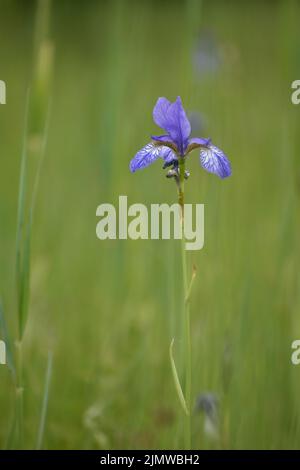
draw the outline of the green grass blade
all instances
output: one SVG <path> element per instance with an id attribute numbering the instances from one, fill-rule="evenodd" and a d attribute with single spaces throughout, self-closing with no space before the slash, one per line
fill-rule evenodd
<path id="1" fill-rule="evenodd" d="M 27 141 L 28 133 L 29 111 L 29 90 L 27 93 L 25 111 L 25 118 L 23 138 L 21 160 L 21 164 L 19 184 L 18 207 L 17 222 L 16 245 L 16 280 L 18 300 L 18 312 L 19 334 L 21 338 L 22 325 L 23 291 L 24 291 L 23 280 L 22 257 L 22 244 L 25 206 L 26 186 L 27 162 Z"/>
<path id="2" fill-rule="evenodd" d="M 30 260 L 31 238 L 31 228 L 30 223 L 28 223 L 26 237 L 24 245 L 23 260 L 21 274 L 21 280 L 20 303 L 20 334 L 22 339 L 25 328 L 27 318 L 28 314 L 29 292 L 30 280 Z"/>
<path id="3" fill-rule="evenodd" d="M 47 116 L 43 133 L 43 137 L 40 156 L 36 173 L 34 183 L 29 211 L 29 216 L 24 247 L 23 260 L 21 274 L 21 282 L 20 305 L 21 317 L 20 319 L 21 335 L 22 338 L 24 332 L 28 315 L 28 309 L 30 289 L 30 264 L 31 242 L 31 235 L 33 222 L 34 212 L 36 201 L 42 165 L 43 163 L 47 144 L 50 115 L 50 104 L 49 106 Z"/>
<path id="4" fill-rule="evenodd" d="M 32 226 L 33 222 L 34 211 L 35 207 L 38 189 L 39 185 L 41 170 L 44 161 L 48 140 L 49 126 L 51 111 L 51 101 L 50 101 L 47 112 L 45 124 L 43 132 L 40 156 L 36 173 L 34 183 L 31 201 L 29 219 L 29 223 L 30 231 Z"/>
<path id="5" fill-rule="evenodd" d="M 12 422 L 10 428 L 6 442 L 5 448 L 6 450 L 10 450 L 14 448 L 15 442 L 16 433 L 16 429 L 17 421 L 16 414 L 15 411 L 12 420 Z"/>
<path id="6" fill-rule="evenodd" d="M 40 450 L 42 446 L 45 428 L 46 417 L 47 413 L 49 396 L 50 380 L 51 382 L 52 370 L 53 356 L 51 352 L 49 352 L 48 355 L 47 367 L 46 374 L 44 391 L 42 405 L 40 420 L 37 438 L 36 449 Z"/>
<path id="7" fill-rule="evenodd" d="M 170 344 L 169 352 L 171 365 L 173 377 L 177 394 L 180 402 L 184 411 L 186 415 L 189 415 L 189 413 L 184 396 L 182 390 L 177 371 L 173 355 L 173 350 L 174 338 L 173 338 Z"/>

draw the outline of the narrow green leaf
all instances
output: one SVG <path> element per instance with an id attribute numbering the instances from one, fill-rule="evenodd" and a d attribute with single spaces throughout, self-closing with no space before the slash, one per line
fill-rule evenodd
<path id="1" fill-rule="evenodd" d="M 183 409 L 188 417 L 189 413 L 184 396 L 182 390 L 181 385 L 179 380 L 175 363 L 173 356 L 173 350 L 174 338 L 173 338 L 170 344 L 169 352 L 171 365 L 175 386 L 178 397 Z"/>
<path id="2" fill-rule="evenodd" d="M 27 142 L 28 132 L 29 110 L 29 90 L 27 93 L 25 109 L 25 117 L 22 148 L 19 186 L 18 207 L 16 241 L 16 280 L 18 300 L 18 311 L 19 333 L 21 336 L 23 293 L 24 287 L 22 284 L 23 280 L 22 257 L 22 245 L 25 205 L 26 185 L 27 163 Z"/>
<path id="3" fill-rule="evenodd" d="M 14 412 L 10 428 L 6 442 L 5 448 L 6 450 L 10 450 L 14 448 L 15 444 L 16 432 L 16 426 L 17 422 L 15 410 Z"/>
<path id="4" fill-rule="evenodd" d="M 49 127 L 51 111 L 51 101 L 49 101 L 46 117 L 45 124 L 43 132 L 40 156 L 36 173 L 34 183 L 32 194 L 30 209 L 29 221 L 30 231 L 32 226 L 35 207 L 40 178 L 41 170 L 45 156 L 48 140 Z"/>
<path id="5" fill-rule="evenodd" d="M 189 302 L 192 289 L 195 277 L 196 277 L 197 269 L 195 263 L 193 266 L 191 280 L 188 289 L 185 299 L 185 303 L 187 303 Z"/>
<path id="6" fill-rule="evenodd" d="M 24 244 L 24 248 L 22 264 L 21 276 L 20 291 L 20 333 L 22 339 L 25 328 L 28 312 L 29 295 L 30 279 L 30 259 L 31 237 L 31 225 L 32 224 L 28 223 L 26 236 Z"/>
<path id="7" fill-rule="evenodd" d="M 34 183 L 29 211 L 29 218 L 27 226 L 25 242 L 24 243 L 24 248 L 21 273 L 20 305 L 20 319 L 21 337 L 22 337 L 25 329 L 28 313 L 28 309 L 30 290 L 30 265 L 31 243 L 31 236 L 36 200 L 40 177 L 41 170 L 45 155 L 47 142 L 50 116 L 50 104 L 49 106 L 47 116 L 43 133 L 43 137 L 40 156 L 36 173 Z"/>
<path id="8" fill-rule="evenodd" d="M 36 449 L 39 450 L 42 448 L 43 439 L 44 435 L 46 418 L 48 406 L 49 394 L 49 390 L 52 372 L 53 355 L 49 351 L 48 356 L 47 367 L 46 374 L 44 390 L 42 405 L 40 420 L 37 438 Z"/>

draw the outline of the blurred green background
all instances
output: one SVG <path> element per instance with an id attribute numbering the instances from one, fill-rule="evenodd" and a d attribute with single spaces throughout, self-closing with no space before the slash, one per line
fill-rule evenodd
<path id="1" fill-rule="evenodd" d="M 183 375 L 182 351 L 181 276 L 179 245 L 177 241 L 101 241 L 96 238 L 96 207 L 103 202 L 117 203 L 119 195 L 128 195 L 128 203 L 176 202 L 175 183 L 166 179 L 160 162 L 132 176 L 128 169 L 129 161 L 157 130 L 152 121 L 152 109 L 159 95 L 174 100 L 179 94 L 187 111 L 192 113 L 196 135 L 209 137 L 229 155 L 234 175 L 224 182 L 200 169 L 197 150 L 191 155 L 188 167 L 192 174 L 186 186 L 186 202 L 205 203 L 205 249 L 189 255 L 198 268 L 191 301 L 194 403 L 201 393 L 210 392 L 219 397 L 219 438 L 210 437 L 205 431 L 205 413 L 196 411 L 193 416 L 193 444 L 195 448 L 298 448 L 300 441 L 300 369 L 290 363 L 292 340 L 300 338 L 299 253 L 299 130 L 300 108 L 291 104 L 291 82 L 300 78 L 300 2 L 291 0 L 273 1 L 133 1 L 53 1 L 46 28 L 35 1 L 0 0 L 0 78 L 7 84 L 7 104 L 0 107 L 0 293 L 11 336 L 16 337 L 15 246 L 18 189 L 27 86 L 34 87 L 35 49 L 40 34 L 46 34 L 54 48 L 53 80 L 49 92 L 52 104 L 47 148 L 41 174 L 33 231 L 31 261 L 31 293 L 28 322 L 24 340 L 25 447 L 34 448 L 42 400 L 48 351 L 53 351 L 53 367 L 44 442 L 45 449 L 130 448 L 183 448 L 182 412 L 173 385 L 168 353 L 171 337 L 175 337 L 176 362 Z M 0 446 L 5 448 L 14 409 L 14 389 L 8 368 L 0 365 Z M 39 125 L 39 106 L 33 110 L 31 145 L 35 146 L 34 131 Z M 32 151 L 28 162 L 33 174 L 38 161 Z"/>

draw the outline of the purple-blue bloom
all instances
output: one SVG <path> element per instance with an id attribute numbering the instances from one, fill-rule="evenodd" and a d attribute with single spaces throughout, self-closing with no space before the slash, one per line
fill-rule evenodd
<path id="1" fill-rule="evenodd" d="M 165 98 L 159 98 L 153 110 L 153 121 L 160 127 L 165 130 L 165 134 L 157 136 L 152 136 L 152 141 L 140 150 L 130 162 L 130 168 L 131 172 L 147 167 L 157 159 L 162 158 L 165 162 L 164 167 L 173 165 L 177 169 L 179 159 L 184 158 L 195 148 L 200 148 L 200 162 L 203 168 L 209 172 L 216 174 L 222 179 L 231 175 L 231 166 L 228 159 L 222 150 L 212 144 L 210 139 L 195 137 L 191 138 L 191 126 L 181 102 L 181 98 L 177 97 L 176 101 L 172 103 Z"/>

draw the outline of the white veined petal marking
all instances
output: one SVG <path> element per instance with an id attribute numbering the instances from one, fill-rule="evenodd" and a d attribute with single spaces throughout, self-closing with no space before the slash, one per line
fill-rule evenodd
<path id="1" fill-rule="evenodd" d="M 217 147 L 211 144 L 209 147 L 201 149 L 200 154 L 200 159 L 202 167 L 209 172 L 216 174 L 221 178 L 225 178 L 231 174 L 231 169 L 230 164 L 225 154 Z"/>
<path id="2" fill-rule="evenodd" d="M 145 154 L 150 153 L 154 156 L 152 157 L 158 158 L 160 155 L 159 151 L 159 147 L 157 147 L 152 143 L 148 143 L 140 152 L 141 154 Z"/>
<path id="3" fill-rule="evenodd" d="M 151 153 L 155 159 L 159 157 L 160 157 L 168 161 L 168 160 L 176 158 L 176 156 L 174 152 L 171 148 L 168 147 L 163 145 L 159 146 L 152 143 L 148 143 L 144 148 L 146 153 Z"/>
<path id="4" fill-rule="evenodd" d="M 151 164 L 159 158 L 163 158 L 164 160 L 168 162 L 176 158 L 176 156 L 172 150 L 168 147 L 164 146 L 159 146 L 155 145 L 151 142 L 143 147 L 142 149 L 138 151 L 134 158 L 130 161 L 130 171 L 134 172 L 139 169 L 143 169 Z"/>
<path id="5" fill-rule="evenodd" d="M 153 143 L 148 143 L 150 144 L 145 145 L 142 149 L 138 151 L 134 158 L 132 160 L 130 164 L 130 168 L 132 172 L 134 172 L 138 169 L 141 169 L 146 167 L 155 161 L 160 156 L 159 151 L 159 147 L 155 147 Z"/>

